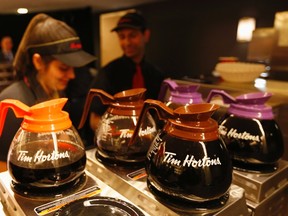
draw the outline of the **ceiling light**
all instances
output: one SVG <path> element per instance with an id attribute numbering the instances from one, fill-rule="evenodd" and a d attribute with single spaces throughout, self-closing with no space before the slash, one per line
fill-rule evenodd
<path id="1" fill-rule="evenodd" d="M 244 17 L 239 20 L 239 22 L 237 32 L 237 41 L 242 42 L 247 42 L 251 40 L 253 32 L 255 28 L 256 22 L 254 18 L 250 17 Z"/>
<path id="2" fill-rule="evenodd" d="M 18 14 L 27 14 L 28 13 L 28 9 L 26 8 L 18 8 L 17 11 Z"/>
<path id="3" fill-rule="evenodd" d="M 288 38 L 287 40 L 288 30 L 287 26 L 288 20 L 288 11 L 283 11 L 281 12 L 277 12 L 275 15 L 274 26 L 277 30 L 279 35 L 278 40 L 278 46 L 285 47 L 287 47 L 288 45 Z"/>

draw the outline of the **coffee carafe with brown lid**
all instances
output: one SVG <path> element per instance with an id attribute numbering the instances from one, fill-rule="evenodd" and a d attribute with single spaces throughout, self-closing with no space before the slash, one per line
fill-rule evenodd
<path id="1" fill-rule="evenodd" d="M 163 129 L 161 129 L 152 143 L 147 154 L 146 161 L 147 182 L 149 189 L 158 196 L 168 200 L 174 200 L 177 202 L 188 203 L 187 205 L 194 205 L 202 208 L 209 208 L 209 203 L 215 203 L 214 207 L 224 205 L 232 179 L 232 169 L 230 157 L 224 143 L 218 133 L 218 125 L 216 121 L 211 118 L 212 113 L 219 107 L 218 105 L 206 103 L 182 106 L 173 110 L 160 101 L 149 99 L 145 101 L 135 132 L 137 131 L 142 122 L 145 118 L 145 113 L 152 109 L 155 109 L 160 119 L 164 119 L 166 123 Z M 134 139 L 138 133 L 134 133 L 133 138 L 131 139 L 132 145 Z"/>
<path id="2" fill-rule="evenodd" d="M 83 126 L 86 120 L 91 103 L 94 97 L 99 97 L 103 105 L 109 105 L 106 111 L 101 118 L 99 125 L 95 132 L 95 140 L 97 147 L 96 158 L 102 162 L 112 164 L 133 166 L 139 164 L 139 165 L 144 163 L 146 154 L 152 141 L 156 134 L 157 130 L 154 119 L 152 118 L 150 114 L 147 114 L 145 119 L 142 123 L 137 135 L 137 140 L 133 145 L 129 145 L 132 136 L 138 120 L 139 115 L 143 106 L 146 89 L 144 88 L 136 88 L 127 90 L 117 93 L 113 96 L 100 89 L 90 89 L 88 94 L 79 128 Z"/>
<path id="3" fill-rule="evenodd" d="M 8 108 L 13 110 L 17 118 L 24 118 L 21 126 L 15 135 L 10 146 L 7 160 L 8 166 L 8 170 L 12 179 L 11 187 L 15 192 L 27 197 L 48 198 L 53 198 L 68 194 L 79 189 L 84 183 L 86 178 L 85 175 L 86 155 L 83 143 L 77 131 L 73 126 L 68 113 L 62 110 L 68 98 L 61 98 L 40 103 L 30 107 L 17 100 L 7 99 L 0 102 L 0 134 L 1 136 Z"/>

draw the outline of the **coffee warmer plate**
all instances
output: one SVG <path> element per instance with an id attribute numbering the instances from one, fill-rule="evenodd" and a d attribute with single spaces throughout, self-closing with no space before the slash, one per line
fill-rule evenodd
<path id="1" fill-rule="evenodd" d="M 73 201 L 84 197 L 87 198 L 91 198 L 99 196 L 102 197 L 109 197 L 122 200 L 126 202 L 130 203 L 135 206 L 133 203 L 90 173 L 85 169 L 86 178 L 86 182 L 84 186 L 78 192 L 62 197 L 58 199 L 48 201 L 26 198 L 14 193 L 10 186 L 11 182 L 11 178 L 9 172 L 7 171 L 0 173 L 0 199 L 3 206 L 3 209 L 6 215 L 17 216 L 27 216 L 25 215 L 33 216 L 42 215 L 51 216 L 55 214 L 56 210 L 63 206 L 63 204 L 67 204 Z M 141 209 L 140 209 L 145 216 L 150 216 Z"/>
<path id="2" fill-rule="evenodd" d="M 278 164 L 278 168 L 275 172 L 271 173 L 258 174 L 245 171 L 233 170 L 233 183 L 245 189 L 245 195 L 247 200 L 247 204 L 254 214 L 255 215 L 283 215 L 287 214 L 288 210 L 288 161 L 283 160 L 279 160 Z"/>
<path id="3" fill-rule="evenodd" d="M 147 187 L 146 178 L 146 174 L 144 168 L 131 169 L 123 167 L 115 166 L 105 165 L 98 161 L 95 156 L 96 149 L 91 149 L 86 152 L 87 158 L 86 169 L 94 175 L 101 180 L 128 199 L 133 201 L 135 205 L 142 209 L 150 215 L 165 216 L 175 216 L 182 215 L 180 216 L 197 215 L 212 215 L 204 212 L 199 213 L 179 212 L 163 203 L 158 201 L 150 191 Z M 250 214 L 250 213 L 246 204 L 245 195 L 244 189 L 236 185 L 232 184 L 230 190 L 229 194 L 229 198 L 226 203 L 224 207 L 220 210 L 212 214 L 216 216 L 239 215 L 245 216 Z"/>

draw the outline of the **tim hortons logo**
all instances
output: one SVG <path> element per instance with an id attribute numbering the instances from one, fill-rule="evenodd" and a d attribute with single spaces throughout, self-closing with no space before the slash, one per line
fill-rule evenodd
<path id="1" fill-rule="evenodd" d="M 219 133 L 222 135 L 227 137 L 228 138 L 232 138 L 244 140 L 248 140 L 260 142 L 260 137 L 259 135 L 255 135 L 251 134 L 250 133 L 246 131 L 240 132 L 238 132 L 238 130 L 234 128 L 230 128 L 229 130 L 224 126 L 219 126 Z"/>

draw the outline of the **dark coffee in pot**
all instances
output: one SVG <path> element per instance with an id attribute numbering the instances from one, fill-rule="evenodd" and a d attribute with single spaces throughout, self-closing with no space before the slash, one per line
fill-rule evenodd
<path id="1" fill-rule="evenodd" d="M 202 143 L 180 140 L 163 132 L 154 140 L 147 156 L 146 170 L 148 175 L 148 180 L 156 189 L 165 193 L 169 196 L 180 198 L 187 201 L 205 201 L 217 199 L 227 192 L 232 180 L 232 175 L 227 171 L 231 171 L 231 162 L 226 150 L 224 143 L 220 145 L 218 140 L 201 142 Z M 167 142 L 171 143 L 170 145 L 166 145 Z M 183 151 L 180 149 L 186 149 Z"/>
<path id="2" fill-rule="evenodd" d="M 274 120 L 268 120 L 252 119 L 244 118 L 232 115 L 226 115 L 225 120 L 220 124 L 219 128 L 220 134 L 224 141 L 226 145 L 231 157 L 233 162 L 233 166 L 237 169 L 243 169 L 248 171 L 257 172 L 269 172 L 274 171 L 277 167 L 277 161 L 282 155 L 284 151 L 283 146 L 283 141 L 282 134 L 277 124 Z"/>
<path id="3" fill-rule="evenodd" d="M 58 151 L 53 151 L 53 146 L 52 142 L 45 143 L 41 142 L 37 143 L 28 143 L 27 145 L 23 145 L 21 151 L 17 151 L 17 161 L 17 165 L 13 160 L 9 162 L 9 172 L 13 179 L 12 184 L 14 190 L 22 190 L 17 192 L 23 193 L 42 194 L 54 192 L 55 193 L 61 193 L 61 191 L 69 189 L 84 173 L 86 162 L 86 154 L 81 150 L 80 152 L 79 146 L 58 142 Z M 31 147 L 35 146 L 35 145 L 43 147 L 34 154 L 29 154 L 31 151 Z M 12 150 L 11 155 L 16 153 Z M 69 154 L 67 151 L 69 147 Z"/>

